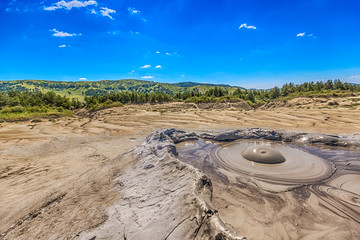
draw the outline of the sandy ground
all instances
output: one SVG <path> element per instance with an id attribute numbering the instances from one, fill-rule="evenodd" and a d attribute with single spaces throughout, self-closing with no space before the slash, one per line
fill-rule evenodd
<path id="1" fill-rule="evenodd" d="M 255 110 L 245 110 L 234 108 L 220 109 L 200 109 L 193 105 L 186 105 L 178 103 L 159 105 L 128 106 L 100 111 L 91 116 L 79 116 L 60 119 L 54 122 L 46 120 L 38 122 L 0 123 L 0 239 L 75 239 L 81 232 L 98 226 L 106 220 L 105 208 L 115 201 L 119 196 L 116 184 L 112 181 L 115 176 L 135 160 L 122 156 L 138 144 L 151 132 L 158 129 L 173 128 L 185 130 L 220 129 L 236 129 L 246 127 L 259 127 L 271 129 L 337 134 L 360 133 L 360 114 L 359 107 L 341 106 L 355 101 L 346 99 L 340 100 L 340 105 L 333 108 L 328 106 L 327 102 L 316 101 L 306 102 L 300 100 L 292 106 L 278 106 Z"/>

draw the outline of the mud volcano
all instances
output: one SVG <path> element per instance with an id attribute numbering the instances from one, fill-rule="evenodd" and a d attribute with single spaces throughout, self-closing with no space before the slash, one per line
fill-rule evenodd
<path id="1" fill-rule="evenodd" d="M 246 129 L 230 131 L 185 132 L 171 129 L 152 133 L 131 152 L 139 160 L 115 180 L 121 186 L 121 198 L 108 211 L 109 217 L 103 225 L 93 231 L 81 234 L 80 239 L 147 239 L 150 235 L 155 239 L 218 239 L 237 240 L 246 238 L 259 240 L 298 239 L 316 240 L 321 239 L 351 239 L 358 240 L 360 235 L 360 139 L 325 135 L 275 131 L 259 129 Z M 119 235 L 119 229 L 124 229 L 124 235 Z"/>
<path id="2" fill-rule="evenodd" d="M 219 166 L 222 172 L 230 178 L 245 175 L 255 177 L 254 181 L 260 180 L 257 184 L 268 190 L 275 191 L 283 191 L 292 187 L 317 182 L 327 178 L 331 175 L 334 169 L 331 163 L 325 160 L 307 152 L 284 144 L 279 144 L 261 141 L 249 141 L 230 142 L 212 146 L 210 152 L 210 160 Z M 192 148 L 197 148 L 201 145 L 206 143 L 201 141 L 188 146 L 188 151 Z"/>
<path id="3" fill-rule="evenodd" d="M 251 239 L 358 239 L 360 232 L 360 140 L 349 138 L 327 135 L 268 131 L 260 129 L 248 129 L 222 133 L 205 133 L 201 134 L 187 133 L 174 135 L 179 160 L 189 164 L 201 170 L 212 180 L 214 188 L 213 202 L 225 222 L 229 223 L 236 231 Z"/>
<path id="4" fill-rule="evenodd" d="M 249 147 L 242 152 L 242 157 L 250 161 L 267 164 L 276 164 L 285 162 L 285 157 L 277 150 L 268 146 L 260 145 L 262 146 L 255 146 Z"/>

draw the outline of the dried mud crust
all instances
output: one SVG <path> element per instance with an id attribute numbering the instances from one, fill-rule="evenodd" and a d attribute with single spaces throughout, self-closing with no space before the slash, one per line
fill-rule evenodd
<path id="1" fill-rule="evenodd" d="M 224 224 L 211 202 L 212 198 L 212 184 L 209 178 L 196 169 L 179 161 L 176 157 L 177 153 L 175 144 L 170 135 L 176 130 L 168 130 L 155 132 L 148 136 L 144 142 L 134 149 L 133 153 L 138 160 L 136 164 L 126 170 L 116 179 L 122 195 L 121 199 L 108 209 L 108 218 L 104 224 L 93 230 L 79 235 L 80 239 L 167 239 L 222 239 L 237 240 L 246 238 L 241 236 L 237 236 L 234 230 Z"/>
<path id="2" fill-rule="evenodd" d="M 121 237 L 126 239 L 247 239 L 239 234 L 229 225 L 225 224 L 212 203 L 212 183 L 210 179 L 198 170 L 191 166 L 181 162 L 177 158 L 176 143 L 189 140 L 208 139 L 219 141 L 232 141 L 238 139 L 263 139 L 279 141 L 316 143 L 333 146 L 350 147 L 360 146 L 358 140 L 341 138 L 334 136 L 318 134 L 308 134 L 270 131 L 256 128 L 232 131 L 204 132 L 200 133 L 179 131 L 174 129 L 169 129 L 152 133 L 144 142 L 136 147 L 132 152 L 138 160 L 136 164 L 123 172 L 116 180 L 119 184 L 122 197 L 117 203 L 108 209 L 108 220 L 101 226 L 89 232 L 81 234 L 80 239 L 88 239 L 96 237 L 96 239 L 111 239 Z"/>

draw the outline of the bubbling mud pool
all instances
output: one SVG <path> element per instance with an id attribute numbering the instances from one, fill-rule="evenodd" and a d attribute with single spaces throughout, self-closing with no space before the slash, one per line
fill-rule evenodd
<path id="1" fill-rule="evenodd" d="M 224 221 L 231 225 L 236 230 L 250 239 L 359 239 L 360 235 L 360 151 L 315 146 L 296 145 L 273 141 L 247 140 L 240 140 L 229 142 L 222 142 L 198 140 L 184 142 L 177 144 L 178 159 L 201 170 L 210 177 L 214 186 L 213 201 Z M 265 155 L 272 151 L 269 162 L 258 159 L 253 153 L 257 150 L 259 155 L 262 148 Z"/>

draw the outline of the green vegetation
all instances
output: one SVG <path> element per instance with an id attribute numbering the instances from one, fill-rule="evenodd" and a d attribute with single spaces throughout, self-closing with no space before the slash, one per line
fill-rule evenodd
<path id="1" fill-rule="evenodd" d="M 35 92 L 39 91 L 42 92 L 47 92 L 52 91 L 58 94 L 71 98 L 75 97 L 82 101 L 85 96 L 92 96 L 94 95 L 99 96 L 112 93 L 113 92 L 123 92 L 125 91 L 130 92 L 135 91 L 139 93 L 165 93 L 171 95 L 181 92 L 185 92 L 198 91 L 203 92 L 215 86 L 230 89 L 235 88 L 228 85 L 217 85 L 196 83 L 192 82 L 176 83 L 175 84 L 161 83 L 150 81 L 128 79 L 115 81 L 107 80 L 90 82 L 92 81 L 72 82 L 55 81 L 35 80 L 0 81 L 0 91 L 5 92 L 12 90 Z"/>
<path id="2" fill-rule="evenodd" d="M 172 94 L 156 92 L 150 93 L 134 92 L 123 92 L 98 95 L 93 95 L 85 98 L 86 106 L 92 107 L 107 102 L 119 102 L 123 104 L 130 103 L 159 103 L 177 101 L 200 103 L 232 102 L 241 101 L 245 101 L 251 106 L 256 107 L 275 100 L 286 100 L 297 97 L 335 97 L 348 96 L 360 92 L 360 85 L 345 83 L 343 83 L 339 80 L 329 80 L 326 82 L 313 82 L 296 85 L 292 83 L 283 85 L 282 88 L 275 87 L 269 90 L 250 90 L 230 87 L 226 88 L 216 86 L 208 89 L 205 91 L 199 91 L 199 89 L 195 88 L 190 91 L 183 91 Z"/>
<path id="3" fill-rule="evenodd" d="M 25 91 L 25 92 L 11 90 L 6 93 L 0 91 L 0 121 L 8 121 L 23 120 L 35 118 L 48 117 L 69 116 L 73 114 L 71 110 L 83 107 L 84 105 L 80 101 L 75 98 L 71 100 L 67 97 L 58 95 L 53 92 L 42 93 L 38 91 L 34 92 Z"/>
<path id="4" fill-rule="evenodd" d="M 284 84 L 281 88 L 275 87 L 268 90 L 249 90 L 241 88 L 232 87 L 228 85 L 208 85 L 189 82 L 173 84 L 165 84 L 153 82 L 134 80 L 88 82 L 57 82 L 45 81 L 25 80 L 21 81 L 0 82 L 0 121 L 10 121 L 57 116 L 70 116 L 75 109 L 86 108 L 91 111 L 95 111 L 106 108 L 122 106 L 124 104 L 132 103 L 137 104 L 150 103 L 152 104 L 170 102 L 216 103 L 223 102 L 235 102 L 244 101 L 251 106 L 256 107 L 275 100 L 286 100 L 297 97 L 335 97 L 356 95 L 360 93 L 360 85 L 354 84 L 344 83 L 339 80 L 322 82 L 308 82 L 296 85 L 292 83 Z M 327 104 L 330 106 L 339 106 L 338 102 L 334 101 Z M 348 107 L 354 107 L 358 106 L 357 100 L 352 100 L 356 102 Z M 74 96 L 81 94 L 79 98 Z"/>

